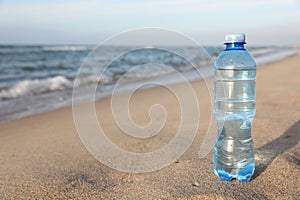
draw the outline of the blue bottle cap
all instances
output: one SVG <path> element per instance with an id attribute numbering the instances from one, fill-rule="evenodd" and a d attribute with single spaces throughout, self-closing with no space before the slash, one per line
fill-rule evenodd
<path id="1" fill-rule="evenodd" d="M 236 42 L 245 43 L 245 34 L 227 34 L 225 37 L 225 43 L 224 41 L 225 45 L 227 43 L 232 43 Z"/>

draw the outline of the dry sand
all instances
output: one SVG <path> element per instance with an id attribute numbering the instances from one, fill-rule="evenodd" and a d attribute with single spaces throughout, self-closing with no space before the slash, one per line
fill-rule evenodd
<path id="1" fill-rule="evenodd" d="M 252 132 L 255 144 L 257 166 L 253 180 L 247 184 L 234 181 L 227 183 L 220 182 L 213 172 L 211 166 L 212 152 L 203 159 L 198 159 L 197 152 L 207 130 L 211 105 L 204 83 L 200 81 L 192 83 L 200 102 L 201 120 L 197 136 L 191 148 L 176 162 L 161 170 L 149 173 L 141 174 L 126 173 L 117 171 L 102 164 L 93 158 L 82 145 L 75 129 L 71 108 L 66 108 L 47 113 L 29 117 L 0 125 L 0 199 L 145 199 L 300 199 L 300 77 L 300 56 L 296 55 L 278 62 L 273 63 L 258 69 L 257 82 L 257 113 Z M 147 111 L 152 103 L 159 103 L 165 106 L 168 113 L 166 125 L 158 135 L 148 140 L 133 139 L 123 134 L 115 125 L 110 110 L 110 98 L 97 102 L 97 113 L 103 129 L 109 132 L 108 137 L 119 146 L 129 151 L 142 152 L 152 151 L 165 145 L 174 135 L 180 120 L 178 103 L 173 95 L 164 88 L 153 88 L 138 92 L 133 97 L 130 106 L 133 118 L 139 125 L 146 125 L 149 121 Z"/>

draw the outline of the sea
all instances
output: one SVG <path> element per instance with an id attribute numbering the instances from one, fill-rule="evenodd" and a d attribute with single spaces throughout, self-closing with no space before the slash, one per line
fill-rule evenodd
<path id="1" fill-rule="evenodd" d="M 149 65 L 149 63 L 157 63 L 168 66 L 183 74 L 190 81 L 202 79 L 213 75 L 213 62 L 219 53 L 223 50 L 223 46 L 204 46 L 199 55 L 199 47 L 184 46 L 132 48 L 128 46 L 109 46 L 97 47 L 94 45 L 0 45 L 0 123 L 6 122 L 72 105 L 72 94 L 74 87 L 81 87 L 96 83 L 99 87 L 96 92 L 96 100 L 108 96 L 116 83 L 121 77 L 125 76 L 125 81 L 124 85 L 133 85 L 137 82 L 147 80 L 149 81 L 159 79 L 167 80 L 169 84 L 177 83 L 181 81 L 172 76 L 173 70 L 159 70 L 159 68 Z M 258 66 L 277 61 L 299 52 L 295 49 L 287 46 L 251 46 L 247 48 L 254 57 Z M 200 76 L 195 73 L 195 68 L 201 69 L 202 75 Z M 85 66 L 83 71 L 78 76 L 78 69 L 84 65 Z M 143 66 L 133 72 L 129 73 L 135 66 Z M 104 72 L 99 78 L 99 70 Z M 84 102 L 84 94 L 82 94 L 82 100 L 78 102 Z M 189 61 L 197 65 L 192 67 Z M 207 52 L 205 56 L 202 55 L 203 51 Z M 95 53 L 99 49 L 99 53 Z M 91 60 L 91 55 L 94 55 Z M 76 84 L 73 83 L 77 80 Z"/>

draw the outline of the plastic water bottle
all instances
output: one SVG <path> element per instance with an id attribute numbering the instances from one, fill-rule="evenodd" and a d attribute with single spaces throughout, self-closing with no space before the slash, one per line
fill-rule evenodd
<path id="1" fill-rule="evenodd" d="M 256 110 L 255 106 L 256 90 L 256 64 L 250 53 L 244 48 L 245 38 L 245 34 L 230 34 L 225 37 L 226 49 L 220 54 L 215 63 L 214 98 L 214 114 L 216 118 L 218 127 L 218 137 L 215 143 L 214 151 L 213 164 L 214 173 L 223 181 L 228 182 L 235 178 L 242 182 L 249 182 L 255 170 L 254 148 L 251 133 L 251 129 Z"/>

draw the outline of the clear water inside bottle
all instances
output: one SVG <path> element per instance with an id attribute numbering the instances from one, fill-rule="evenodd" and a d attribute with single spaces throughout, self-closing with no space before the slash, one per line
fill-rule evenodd
<path id="1" fill-rule="evenodd" d="M 253 143 L 251 135 L 251 130 L 253 119 L 255 115 L 255 88 L 256 68 L 250 68 L 228 69 L 220 67 L 215 68 L 215 101 L 214 112 L 218 125 L 218 137 L 214 149 L 213 165 L 214 173 L 223 181 L 230 181 L 234 178 L 238 179 L 243 182 L 246 182 L 250 180 L 254 172 L 255 164 Z"/>

